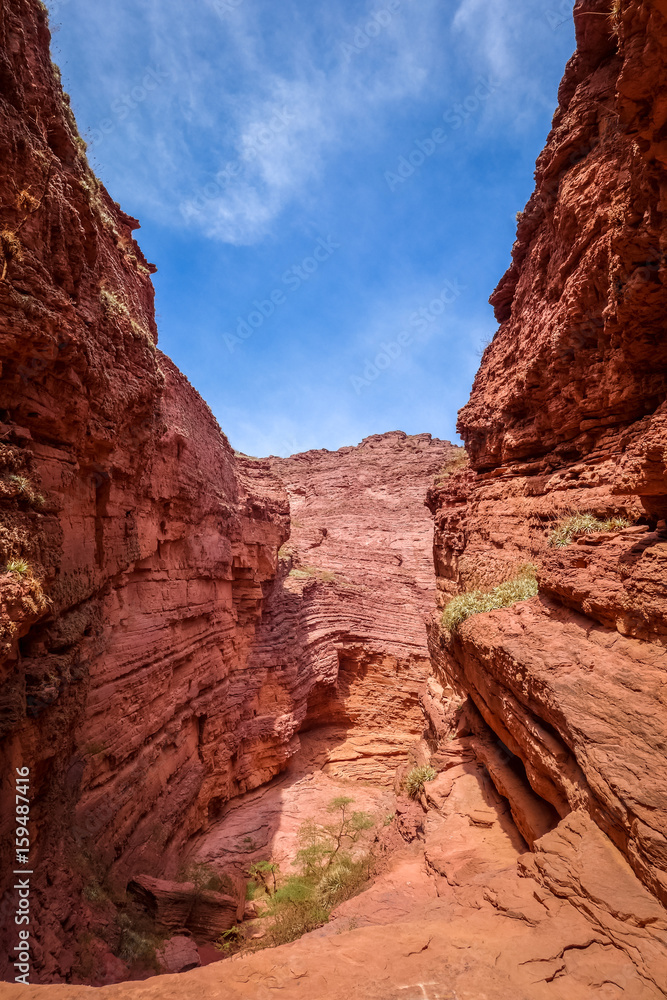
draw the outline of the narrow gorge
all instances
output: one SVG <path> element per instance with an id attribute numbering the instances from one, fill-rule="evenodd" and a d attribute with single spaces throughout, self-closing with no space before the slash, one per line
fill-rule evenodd
<path id="1" fill-rule="evenodd" d="M 551 132 L 537 162 L 535 191 L 519 217 L 511 264 L 491 298 L 498 323 L 457 426 L 466 449 L 431 436 L 391 431 L 338 450 L 259 459 L 234 452 L 207 405 L 158 345 L 150 265 L 132 234 L 140 225 L 121 210 L 93 173 L 51 54 L 47 13 L 39 0 L 0 0 L 0 346 L 0 623 L 2 782 L 0 920 L 2 997 L 78 999 L 96 986 L 109 998 L 339 998 L 457 1000 L 656 1000 L 667 995 L 667 386 L 667 0 L 576 0 L 577 50 L 565 69 Z M 342 801 L 361 818 L 349 841 L 364 846 L 365 877 L 299 937 L 275 948 L 264 900 L 247 888 L 294 872 L 313 825 L 331 823 Z M 15 775 L 30 766 L 31 985 L 13 984 L 17 935 Z"/>

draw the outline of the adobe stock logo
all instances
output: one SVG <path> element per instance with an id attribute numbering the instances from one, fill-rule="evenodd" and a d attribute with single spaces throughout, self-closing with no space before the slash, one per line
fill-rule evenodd
<path id="1" fill-rule="evenodd" d="M 410 329 L 403 329 L 393 340 L 381 342 L 379 351 L 372 360 L 367 360 L 361 375 L 350 375 L 350 382 L 357 395 L 378 378 L 381 373 L 392 365 L 414 341 L 414 336 Z M 419 333 L 424 333 L 428 330 L 429 324 L 433 324 L 459 297 L 467 287 L 448 279 L 444 283 L 440 293 L 423 306 L 413 312 L 408 319 L 407 326 Z"/>
<path id="2" fill-rule="evenodd" d="M 263 300 L 257 299 L 252 302 L 253 308 L 245 317 L 238 315 L 235 333 L 223 333 L 223 339 L 227 348 L 231 353 L 257 330 L 282 306 L 288 301 L 288 293 L 294 293 L 306 283 L 332 255 L 336 250 L 340 249 L 340 244 L 334 241 L 329 235 L 326 240 L 320 236 L 310 254 L 283 272 L 281 280 L 286 289 L 287 293 L 280 287 L 274 288 Z"/>
<path id="3" fill-rule="evenodd" d="M 400 157 L 395 171 L 386 171 L 384 177 L 391 191 L 394 192 L 398 186 L 404 184 L 448 139 L 448 131 L 441 127 L 436 127 L 426 136 L 413 142 L 414 149 Z M 461 101 L 443 113 L 442 119 L 452 132 L 461 128 L 465 121 L 475 114 L 500 86 L 499 82 L 490 77 L 485 77 L 480 79 L 473 90 Z"/>

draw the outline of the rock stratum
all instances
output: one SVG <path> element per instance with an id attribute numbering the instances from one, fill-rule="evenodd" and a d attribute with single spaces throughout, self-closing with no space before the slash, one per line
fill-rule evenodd
<path id="1" fill-rule="evenodd" d="M 535 192 L 520 217 L 510 268 L 491 298 L 501 327 L 486 352 L 459 425 L 471 464 L 449 443 L 398 432 L 368 438 L 358 447 L 261 460 L 235 454 L 203 401 L 156 345 L 150 270 L 131 234 L 138 224 L 123 213 L 93 176 L 50 56 L 45 12 L 37 0 L 0 0 L 1 273 L 0 510 L 0 638 L 2 645 L 2 953 L 13 948 L 13 776 L 15 767 L 30 764 L 34 981 L 52 985 L 4 985 L 3 996 L 78 998 L 92 982 L 110 997 L 344 998 L 454 1000 L 656 1000 L 667 995 L 667 709 L 667 467 L 666 207 L 667 203 L 667 2 L 576 2 L 577 51 L 566 68 L 552 130 L 537 164 Z M 207 941 L 243 917 L 243 873 L 250 858 L 294 857 L 300 823 L 339 789 L 356 786 L 361 805 L 395 812 L 376 843 L 383 862 L 369 888 L 336 908 L 329 922 L 296 942 L 191 970 L 203 958 L 193 941 Z M 129 888 L 171 935 L 159 953 L 160 968 L 184 973 L 120 983 L 137 972 L 118 957 L 118 917 L 108 884 Z M 535 566 L 537 596 L 447 627 L 432 605 L 513 579 Z M 193 857 L 233 876 L 226 888 L 198 890 L 178 868 Z M 414 802 L 404 797 L 400 780 L 409 760 L 437 771 Z M 595 533 L 575 532 L 555 548 L 552 533 L 576 514 L 597 520 Z"/>

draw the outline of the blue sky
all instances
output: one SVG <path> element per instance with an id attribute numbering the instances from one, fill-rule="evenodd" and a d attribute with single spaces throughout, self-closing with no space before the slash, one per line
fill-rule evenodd
<path id="1" fill-rule="evenodd" d="M 560 77 L 575 45 L 571 14 L 566 0 L 325 0 L 109 0 L 52 0 L 53 58 L 59 64 L 94 169 L 125 210 L 142 221 L 136 238 L 153 263 L 160 344 L 207 400 L 235 449 L 259 456 L 358 443 L 366 435 L 398 429 L 456 440 L 456 411 L 466 401 L 483 346 L 497 329 L 487 298 L 509 263 L 516 216 L 532 191 L 534 163 L 548 133 Z"/>

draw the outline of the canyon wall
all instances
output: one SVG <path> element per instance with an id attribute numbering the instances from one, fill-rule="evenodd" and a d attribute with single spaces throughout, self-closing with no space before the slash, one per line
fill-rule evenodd
<path id="1" fill-rule="evenodd" d="M 396 765 L 406 760 L 408 748 L 421 736 L 425 724 L 418 697 L 430 671 L 424 623 L 435 605 L 435 584 L 432 567 L 433 524 L 424 504 L 425 494 L 437 474 L 463 450 L 425 434 L 413 436 L 395 432 L 366 438 L 358 447 L 313 451 L 283 459 L 270 459 L 272 471 L 281 478 L 290 497 L 291 540 L 281 550 L 281 571 L 267 598 L 266 612 L 258 634 L 252 661 L 254 669 L 268 671 L 262 690 L 269 704 L 272 681 L 295 692 L 291 726 L 327 744 L 320 765 L 330 772 L 392 784 Z"/>
<path id="2" fill-rule="evenodd" d="M 0 3 L 0 108 L 2 232 L 0 236 L 0 342 L 3 362 L 0 395 L 0 590 L 2 789 L 2 954 L 7 957 L 13 944 L 14 768 L 29 766 L 36 967 L 46 979 L 68 974 L 76 956 L 76 933 L 87 920 L 82 891 L 93 870 L 154 871 L 169 847 L 176 848 L 208 820 L 210 800 L 234 794 L 236 746 L 262 748 L 268 737 L 248 706 L 259 684 L 249 672 L 247 656 L 264 600 L 262 587 L 276 572 L 278 548 L 289 534 L 288 499 L 266 465 L 237 460 L 206 405 L 168 359 L 157 350 L 151 271 L 131 233 L 139 225 L 116 206 L 89 168 L 69 105 L 49 56 L 49 37 L 43 5 L 31 0 Z"/>
<path id="3" fill-rule="evenodd" d="M 13 947 L 13 777 L 16 766 L 30 766 L 34 979 L 111 982 L 129 971 L 113 957 L 113 904 L 98 895 L 103 877 L 123 887 L 131 876 L 176 875 L 182 853 L 213 837 L 236 799 L 263 786 L 297 759 L 342 780 L 354 778 L 386 785 L 424 729 L 423 705 L 439 745 L 428 748 L 438 774 L 414 804 L 399 799 L 386 836 L 402 859 L 328 925 L 298 943 L 153 984 L 110 987 L 111 996 L 253 996 L 275 987 L 291 995 L 361 996 L 470 995 L 657 1000 L 667 980 L 666 712 L 667 339 L 664 334 L 667 89 L 665 0 L 615 5 L 589 0 L 575 4 L 578 49 L 566 70 L 547 147 L 538 160 L 535 193 L 520 218 L 512 265 L 492 298 L 500 324 L 459 420 L 471 467 L 449 443 L 398 432 L 367 438 L 359 447 L 258 460 L 234 454 L 204 402 L 156 345 L 151 271 L 131 233 L 138 225 L 119 209 L 93 175 L 49 55 L 45 12 L 38 0 L 0 0 L 0 198 L 0 348 L 0 593 L 2 788 L 1 955 Z M 429 622 L 428 640 L 435 679 L 423 690 L 429 665 L 423 623 L 434 597 L 431 545 L 441 606 L 458 593 L 510 580 L 528 561 L 536 566 L 539 596 L 444 629 L 439 615 Z M 574 510 L 627 524 L 550 547 L 551 530 Z M 44 996 L 45 989 L 6 986 L 7 995 Z M 83 942 L 94 962 L 87 975 L 80 962 Z M 427 493 L 435 521 L 435 539 L 422 497 Z"/>
<path id="4" fill-rule="evenodd" d="M 665 681 L 667 674 L 667 532 L 667 408 L 667 263 L 667 4 L 624 2 L 608 17 L 609 4 L 588 0 L 575 4 L 577 51 L 567 66 L 547 146 L 537 161 L 535 192 L 520 215 L 511 266 L 491 298 L 501 327 L 487 349 L 459 425 L 472 464 L 431 491 L 429 501 L 436 520 L 435 560 L 441 604 L 460 591 L 489 587 L 513 577 L 522 564 L 536 564 L 539 596 L 505 610 L 474 616 L 450 633 L 435 619 L 429 633 L 436 674 L 469 696 L 467 727 L 499 790 L 508 798 L 518 827 L 531 845 L 574 811 L 586 811 L 623 854 L 640 880 L 667 904 L 667 796 Z M 564 548 L 548 545 L 554 525 L 576 512 L 623 519 L 614 530 L 576 536 Z"/>

